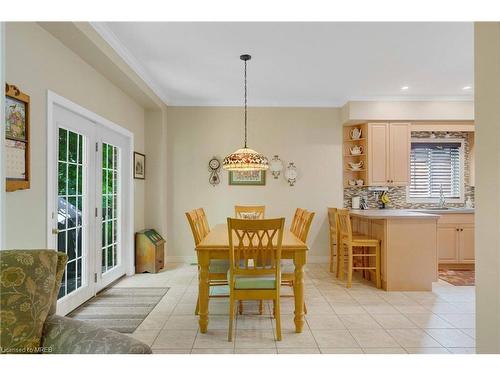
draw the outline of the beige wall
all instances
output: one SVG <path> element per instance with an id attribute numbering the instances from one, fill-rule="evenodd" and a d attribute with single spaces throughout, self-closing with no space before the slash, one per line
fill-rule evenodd
<path id="1" fill-rule="evenodd" d="M 161 235 L 166 236 L 167 230 L 166 215 L 167 217 L 167 187 L 167 169 L 166 165 L 167 159 L 167 149 L 166 145 L 167 141 L 167 130 L 166 107 L 165 110 L 145 110 L 145 125 L 146 129 L 145 136 L 146 164 L 145 197 L 145 204 L 144 208 L 145 214 L 145 228 L 155 228 Z"/>
<path id="2" fill-rule="evenodd" d="M 208 108 L 168 107 L 168 237 L 168 257 L 193 257 L 194 244 L 184 212 L 197 207 L 205 208 L 211 225 L 225 222 L 227 216 L 233 216 L 234 204 L 265 204 L 267 217 L 285 216 L 288 226 L 296 207 L 303 207 L 316 212 L 308 243 L 311 247 L 310 260 L 318 260 L 319 255 L 326 258 L 328 251 L 328 233 L 326 206 L 338 206 L 342 204 L 341 140 L 340 111 L 334 108 L 249 108 L 249 146 L 270 157 L 277 153 L 284 162 L 293 161 L 297 165 L 299 175 L 295 187 L 290 187 L 281 175 L 276 181 L 268 171 L 266 186 L 228 186 L 227 172 L 221 172 L 222 181 L 219 186 L 213 187 L 209 184 L 208 162 L 213 155 L 223 158 L 227 154 L 243 146 L 243 112 L 241 108 Z"/>
<path id="3" fill-rule="evenodd" d="M 500 353 L 500 205 L 500 84 L 500 23 L 475 23 L 475 102 L 476 134 L 475 138 L 476 162 L 476 245 L 476 324 L 477 340 L 476 345 L 478 353 Z"/>
<path id="4" fill-rule="evenodd" d="M 31 186 L 29 190 L 10 193 L 6 194 L 6 248 L 29 248 L 46 246 L 46 166 L 46 106 L 46 92 L 50 90 L 132 131 L 135 137 L 135 151 L 144 152 L 144 109 L 56 39 L 44 29 L 35 23 L 7 23 L 6 28 L 6 81 L 15 85 L 31 96 L 31 165 L 32 175 Z M 135 229 L 142 229 L 144 225 L 144 181 L 135 180 Z"/>

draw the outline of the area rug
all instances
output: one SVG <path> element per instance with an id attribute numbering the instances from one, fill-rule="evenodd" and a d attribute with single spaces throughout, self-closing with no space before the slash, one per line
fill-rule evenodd
<path id="1" fill-rule="evenodd" d="M 439 278 L 453 285 L 458 286 L 475 286 L 475 271 L 473 270 L 455 269 L 451 269 L 439 269 Z"/>
<path id="2" fill-rule="evenodd" d="M 70 317 L 90 323 L 97 326 L 114 330 L 123 333 L 132 333 L 142 322 L 167 292 L 170 288 L 130 288 L 113 287 L 104 290 L 68 315 Z"/>

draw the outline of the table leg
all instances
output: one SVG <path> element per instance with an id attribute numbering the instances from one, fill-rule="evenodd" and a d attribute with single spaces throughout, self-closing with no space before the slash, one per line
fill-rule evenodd
<path id="1" fill-rule="evenodd" d="M 209 293 L 209 262 L 210 264 L 209 254 L 206 252 L 198 252 L 199 276 L 199 327 L 201 333 L 206 333 L 208 326 L 208 315 Z"/>
<path id="2" fill-rule="evenodd" d="M 293 286 L 294 288 L 295 310 L 294 312 L 295 316 L 294 320 L 297 333 L 301 333 L 303 328 L 304 322 L 304 270 L 303 270 L 305 263 L 305 253 L 296 253 L 294 259 L 295 273 L 295 277 Z"/>

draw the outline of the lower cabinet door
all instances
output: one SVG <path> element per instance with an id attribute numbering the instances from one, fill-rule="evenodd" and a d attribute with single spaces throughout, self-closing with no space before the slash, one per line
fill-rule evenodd
<path id="1" fill-rule="evenodd" d="M 437 230 L 438 250 L 438 255 L 439 263 L 458 263 L 458 242 L 459 232 L 457 226 L 438 226 Z"/>
<path id="2" fill-rule="evenodd" d="M 460 231 L 459 252 L 459 261 L 462 263 L 474 263 L 475 259 L 474 238 L 474 225 L 466 226 L 462 226 Z"/>

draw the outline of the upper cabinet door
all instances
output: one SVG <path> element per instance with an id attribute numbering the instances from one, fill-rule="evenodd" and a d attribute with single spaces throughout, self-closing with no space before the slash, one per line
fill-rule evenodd
<path id="1" fill-rule="evenodd" d="M 389 139 L 389 128 L 387 123 L 368 123 L 368 185 L 387 185 L 390 180 L 388 170 L 388 153 L 389 149 L 388 145 Z"/>
<path id="2" fill-rule="evenodd" d="M 409 181 L 409 164 L 411 145 L 410 140 L 411 136 L 410 123 L 390 123 L 389 128 L 389 162 L 390 178 L 389 178 L 391 185 L 401 186 L 408 185 Z"/>

